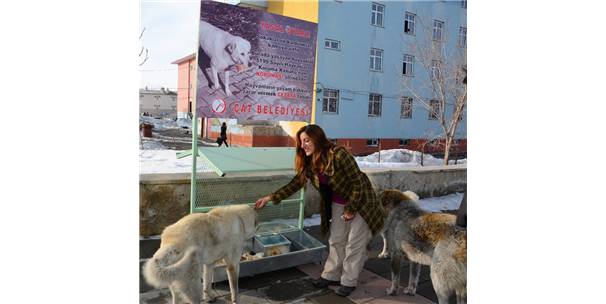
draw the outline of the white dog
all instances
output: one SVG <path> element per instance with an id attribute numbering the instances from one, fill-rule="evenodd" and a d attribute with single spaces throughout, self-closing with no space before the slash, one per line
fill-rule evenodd
<path id="1" fill-rule="evenodd" d="M 255 233 L 255 227 L 257 223 L 257 214 L 249 205 L 235 205 L 216 208 L 207 213 L 198 213 L 187 215 L 175 223 L 165 228 L 161 236 L 161 244 L 159 249 L 148 262 L 144 265 L 143 274 L 148 283 L 157 288 L 169 287 L 173 300 L 173 304 L 178 303 L 181 295 L 190 303 L 198 304 L 203 300 L 207 302 L 212 301 L 209 294 L 215 262 L 222 259 L 225 264 L 229 283 L 232 302 L 237 303 L 239 268 L 240 259 L 243 251 L 245 240 L 252 238 Z M 203 269 L 204 286 L 200 283 Z"/>
<path id="2" fill-rule="evenodd" d="M 251 47 L 250 42 L 238 36 L 235 36 L 204 21 L 200 21 L 200 46 L 210 59 L 210 64 L 213 80 L 212 89 L 219 89 L 218 75 L 219 71 L 225 71 L 224 77 L 225 93 L 227 97 L 232 95 L 229 85 L 229 69 L 236 64 L 238 72 L 251 66 L 250 57 L 250 51 Z"/>

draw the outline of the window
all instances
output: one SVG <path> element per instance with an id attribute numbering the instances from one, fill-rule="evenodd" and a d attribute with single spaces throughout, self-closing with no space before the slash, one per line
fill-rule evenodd
<path id="1" fill-rule="evenodd" d="M 438 100 L 431 100 L 430 103 L 430 108 L 428 120 L 437 120 L 440 113 L 440 104 Z"/>
<path id="2" fill-rule="evenodd" d="M 369 96 L 369 100 L 368 113 L 369 116 L 380 116 L 381 114 L 382 99 L 382 95 L 378 94 L 372 94 L 372 92 Z"/>
<path id="3" fill-rule="evenodd" d="M 401 104 L 401 118 L 412 118 L 412 103 L 413 101 L 412 97 L 402 97 Z"/>
<path id="4" fill-rule="evenodd" d="M 142 98 L 145 96 L 142 94 L 140 94 L 139 97 Z"/>
<path id="5" fill-rule="evenodd" d="M 407 34 L 411 35 L 415 35 L 415 19 L 416 15 L 408 12 L 405 13 L 404 24 L 404 32 Z"/>
<path id="6" fill-rule="evenodd" d="M 382 62 L 383 50 L 372 48 L 371 47 L 370 54 L 370 69 L 374 71 L 381 71 L 382 69 Z"/>
<path id="7" fill-rule="evenodd" d="M 466 0 L 462 0 L 461 3 L 461 7 L 465 9 L 467 8 L 467 2 Z"/>
<path id="8" fill-rule="evenodd" d="M 442 41 L 442 34 L 444 26 L 444 22 L 439 20 L 433 20 L 433 35 L 432 37 L 434 41 Z"/>
<path id="9" fill-rule="evenodd" d="M 340 50 L 340 41 L 329 39 L 325 39 L 325 48 L 333 50 Z"/>
<path id="10" fill-rule="evenodd" d="M 324 89 L 323 94 L 322 111 L 328 113 L 338 113 L 338 108 L 339 92 L 338 90 Z"/>
<path id="11" fill-rule="evenodd" d="M 410 144 L 410 139 L 400 139 L 399 142 L 399 146 L 405 146 Z"/>
<path id="12" fill-rule="evenodd" d="M 441 62 L 438 60 L 432 60 L 431 71 L 431 76 L 432 80 L 439 80 L 440 78 L 440 68 Z"/>
<path id="13" fill-rule="evenodd" d="M 413 56 L 406 54 L 405 54 L 403 58 L 403 70 L 402 74 L 405 76 L 413 76 L 413 66 L 414 56 Z"/>
<path id="14" fill-rule="evenodd" d="M 459 31 L 458 42 L 458 46 L 462 48 L 466 48 L 466 27 L 460 27 Z"/>
<path id="15" fill-rule="evenodd" d="M 375 3 L 372 3 L 372 9 L 371 24 L 375 26 L 383 27 L 383 23 L 384 9 L 385 9 L 384 5 L 379 4 Z"/>
<path id="16" fill-rule="evenodd" d="M 366 144 L 368 146 L 374 146 L 374 147 L 378 146 L 379 142 L 379 139 L 375 138 L 373 139 L 367 139 Z"/>

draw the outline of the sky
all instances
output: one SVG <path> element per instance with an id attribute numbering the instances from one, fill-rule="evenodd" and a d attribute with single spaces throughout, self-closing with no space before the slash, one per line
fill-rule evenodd
<path id="1" fill-rule="evenodd" d="M 139 84 L 140 88 L 158 89 L 162 87 L 173 89 L 177 89 L 177 65 L 171 63 L 196 51 L 197 35 L 198 31 L 197 27 L 199 18 L 199 1 L 183 0 L 172 1 L 168 0 L 149 0 L 140 2 L 140 33 L 144 30 L 139 47 L 139 51 L 143 48 L 148 50 L 148 58 L 143 65 L 139 66 L 140 78 Z M 214 1 L 236 4 L 239 0 L 216 0 Z M 144 62 L 145 51 L 138 62 Z"/>
<path id="2" fill-rule="evenodd" d="M 194 52 L 197 41 L 197 27 L 199 14 L 198 9 L 199 1 L 142 1 L 140 7 L 140 31 L 144 30 L 140 45 L 148 50 L 148 59 L 143 65 L 139 66 L 140 76 L 139 87 L 158 88 L 162 87 L 176 89 L 177 85 L 177 65 L 170 63 Z M 144 61 L 142 57 L 140 62 Z"/>

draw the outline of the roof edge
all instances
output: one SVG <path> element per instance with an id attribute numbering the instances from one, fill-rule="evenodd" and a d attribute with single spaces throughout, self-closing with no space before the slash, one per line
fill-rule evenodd
<path id="1" fill-rule="evenodd" d="M 196 58 L 196 53 L 191 53 L 193 54 L 188 55 L 173 62 L 170 64 L 179 64 L 183 62 L 191 60 Z"/>

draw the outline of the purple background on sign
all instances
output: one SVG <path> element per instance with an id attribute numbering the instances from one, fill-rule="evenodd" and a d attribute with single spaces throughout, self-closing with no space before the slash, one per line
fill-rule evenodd
<path id="1" fill-rule="evenodd" d="M 239 72 L 234 68 L 230 69 L 230 88 L 233 95 L 228 98 L 224 92 L 224 71 L 219 72 L 220 89 L 209 89 L 209 82 L 213 82 L 210 70 L 210 58 L 199 48 L 198 64 L 197 103 L 196 109 L 198 117 L 237 118 L 244 120 L 310 121 L 312 105 L 317 28 L 317 24 L 261 11 L 215 2 L 203 1 L 201 7 L 201 19 L 233 35 L 242 37 L 251 43 L 251 56 L 252 68 Z M 266 30 L 261 27 L 261 21 L 281 25 L 285 30 L 287 26 L 310 32 L 309 38 Z M 226 102 L 227 110 L 220 114 L 212 111 L 211 106 L 215 99 L 220 99 Z M 284 92 L 283 96 L 277 96 L 278 92 Z"/>

